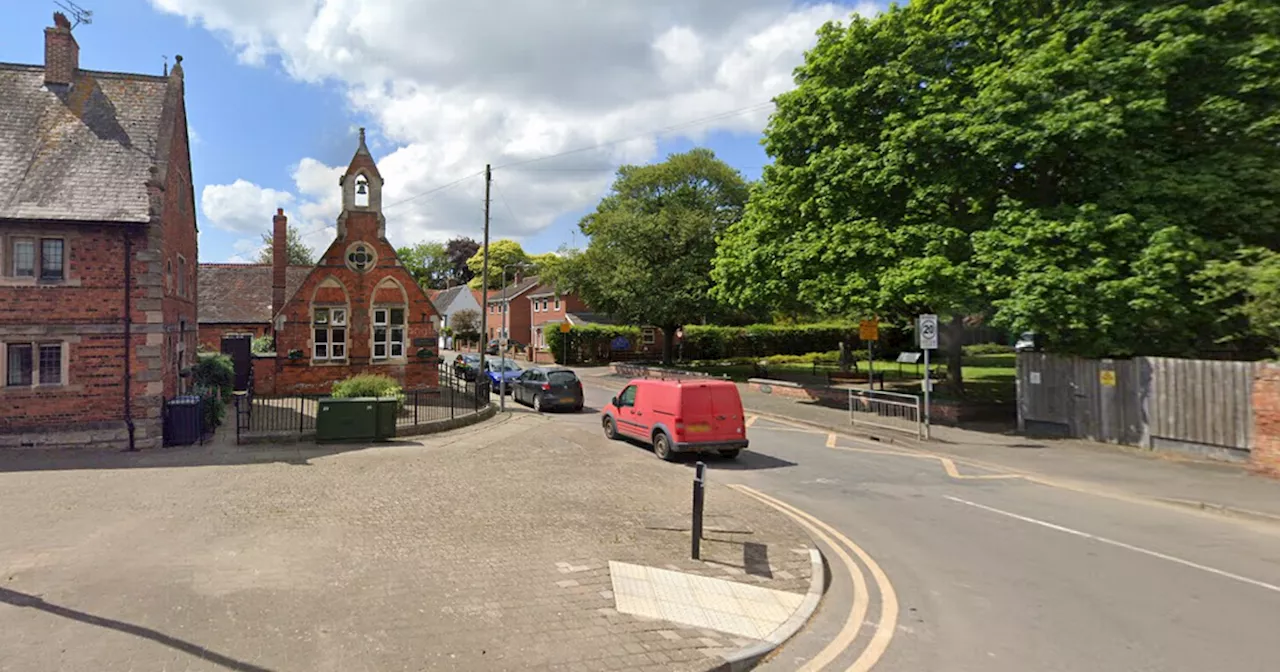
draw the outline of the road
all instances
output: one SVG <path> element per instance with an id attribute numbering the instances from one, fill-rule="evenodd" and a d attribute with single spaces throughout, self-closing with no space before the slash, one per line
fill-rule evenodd
<path id="1" fill-rule="evenodd" d="M 1280 667 L 1274 643 L 1280 621 L 1280 528 L 1274 525 L 1057 488 L 872 442 L 754 418 L 748 432 L 752 447 L 736 460 L 708 459 L 712 479 L 743 486 L 811 515 L 830 568 L 831 582 L 821 607 L 803 631 L 759 668 L 774 671 L 804 669 L 902 671 L 1150 670 L 1173 671 L 1270 671 Z M 598 427 L 598 410 L 612 394 L 592 380 L 586 389 L 588 412 L 559 416 L 561 421 Z M 611 445 L 618 450 L 647 450 L 621 441 Z M 803 667 L 815 659 L 828 665 Z"/>

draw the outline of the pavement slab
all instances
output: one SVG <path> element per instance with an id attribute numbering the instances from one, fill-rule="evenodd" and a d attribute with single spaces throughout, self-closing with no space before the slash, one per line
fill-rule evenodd
<path id="1" fill-rule="evenodd" d="M 713 480 L 706 496 L 709 526 L 701 560 L 689 559 L 688 519 L 693 471 L 686 465 L 665 463 L 633 445 L 607 441 L 596 432 L 523 412 L 455 432 L 376 446 L 262 448 L 217 446 L 150 456 L 53 453 L 0 456 L 0 670 L 371 670 L 710 669 L 753 640 L 730 631 L 620 613 L 609 563 L 621 562 L 750 587 L 802 595 L 809 587 L 811 570 L 808 537 L 785 516 Z"/>

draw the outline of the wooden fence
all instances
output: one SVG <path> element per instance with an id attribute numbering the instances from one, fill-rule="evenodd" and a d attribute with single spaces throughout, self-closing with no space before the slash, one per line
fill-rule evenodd
<path id="1" fill-rule="evenodd" d="M 1127 360 L 1094 360 L 1024 352 L 1017 361 L 1018 417 L 1020 431 L 1190 452 L 1219 459 L 1247 460 L 1252 444 L 1252 386 L 1258 363 L 1141 357 Z"/>

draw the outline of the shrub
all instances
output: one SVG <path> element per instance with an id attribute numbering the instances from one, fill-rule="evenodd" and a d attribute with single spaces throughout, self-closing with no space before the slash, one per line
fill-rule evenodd
<path id="1" fill-rule="evenodd" d="M 633 326 L 587 325 L 574 327 L 569 334 L 563 334 L 556 328 L 544 331 L 544 336 L 556 362 L 563 365 L 567 362 L 568 348 L 573 350 L 573 363 L 581 363 L 588 360 L 607 360 L 612 341 L 618 337 L 626 338 L 634 346 L 641 337 L 641 328 Z"/>
<path id="2" fill-rule="evenodd" d="M 211 432 L 221 425 L 224 419 L 228 402 L 223 397 L 218 389 L 197 383 L 192 390 L 194 394 L 204 399 L 203 412 L 203 421 L 206 432 Z"/>
<path id="3" fill-rule="evenodd" d="M 259 354 L 270 353 L 274 352 L 275 345 L 273 336 L 269 335 L 265 335 L 253 339 L 251 345 L 251 352 Z"/>
<path id="4" fill-rule="evenodd" d="M 963 355 L 967 357 L 975 356 L 999 354 L 1010 354 L 1015 352 L 1013 346 L 995 343 L 980 344 L 963 346 Z"/>
<path id="5" fill-rule="evenodd" d="M 233 362 L 229 356 L 219 353 L 198 353 L 196 364 L 192 368 L 192 378 L 193 388 L 202 388 L 218 391 L 220 399 L 224 405 L 230 402 L 233 392 L 235 375 Z"/>
<path id="6" fill-rule="evenodd" d="M 708 325 L 691 325 L 684 328 L 684 355 L 692 359 L 720 359 L 736 357 L 760 358 L 776 355 L 808 356 L 815 353 L 838 352 L 839 344 L 843 341 L 852 349 L 866 346 L 858 337 L 858 324 L 853 322 L 834 322 L 828 323 L 793 325 L 759 324 L 745 327 L 731 327 Z M 908 335 L 900 326 L 881 322 L 879 329 L 880 340 L 876 345 L 877 359 L 902 347 Z"/>
<path id="7" fill-rule="evenodd" d="M 400 384 L 393 378 L 380 374 L 359 374 L 334 383 L 331 392 L 331 396 L 337 398 L 370 397 L 399 397 L 403 402 L 403 396 Z"/>

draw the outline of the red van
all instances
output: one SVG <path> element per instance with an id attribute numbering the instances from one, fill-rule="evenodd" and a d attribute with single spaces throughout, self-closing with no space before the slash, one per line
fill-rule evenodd
<path id="1" fill-rule="evenodd" d="M 731 382 L 720 380 L 683 380 L 673 381 L 638 379 L 630 382 L 603 410 L 602 422 L 605 434 L 610 439 L 626 437 L 652 444 L 655 454 L 668 461 L 678 452 L 715 452 L 732 459 L 748 446 L 743 409 L 737 386 Z"/>

